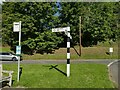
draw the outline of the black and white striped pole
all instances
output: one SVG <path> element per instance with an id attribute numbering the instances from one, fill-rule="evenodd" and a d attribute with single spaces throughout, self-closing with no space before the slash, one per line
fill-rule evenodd
<path id="1" fill-rule="evenodd" d="M 70 34 L 70 27 L 65 27 L 63 28 L 56 28 L 52 29 L 52 32 L 65 32 L 65 33 L 67 36 L 67 77 L 71 76 L 70 75 L 70 39 L 72 39 L 71 35 Z"/>
<path id="2" fill-rule="evenodd" d="M 67 77 L 71 76 L 70 75 L 70 27 L 68 27 L 67 32 Z"/>

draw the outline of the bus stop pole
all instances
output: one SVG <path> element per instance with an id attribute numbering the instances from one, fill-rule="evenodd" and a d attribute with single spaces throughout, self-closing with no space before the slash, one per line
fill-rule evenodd
<path id="1" fill-rule="evenodd" d="M 20 76 L 20 54 L 18 57 L 18 73 L 17 82 L 19 82 Z M 20 24 L 19 33 L 19 46 L 21 46 L 21 21 L 18 23 L 20 23 L 19 26 Z"/>

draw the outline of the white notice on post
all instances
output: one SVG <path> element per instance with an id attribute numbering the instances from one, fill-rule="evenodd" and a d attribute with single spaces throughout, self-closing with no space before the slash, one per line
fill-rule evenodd
<path id="1" fill-rule="evenodd" d="M 111 47 L 109 48 L 109 52 L 113 53 L 111 52 L 113 52 L 113 48 Z"/>
<path id="2" fill-rule="evenodd" d="M 19 32 L 20 30 L 20 23 L 18 22 L 14 22 L 13 25 L 13 31 L 15 32 Z"/>

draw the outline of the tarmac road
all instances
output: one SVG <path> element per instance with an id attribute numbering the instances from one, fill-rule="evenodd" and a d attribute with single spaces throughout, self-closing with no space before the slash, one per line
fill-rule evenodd
<path id="1" fill-rule="evenodd" d="M 67 60 L 23 60 L 19 62 L 22 64 L 39 64 L 37 63 L 42 64 L 66 64 Z M 81 60 L 73 60 L 69 61 L 72 63 L 70 64 L 84 63 L 91 63 L 104 64 L 108 65 L 109 63 L 115 61 L 115 59 L 101 59 L 97 60 L 93 59 L 94 60 L 90 59 L 84 59 L 86 60 L 83 59 Z M 19 63 L 17 61 L 2 61 L 3 64 L 10 64 Z"/>

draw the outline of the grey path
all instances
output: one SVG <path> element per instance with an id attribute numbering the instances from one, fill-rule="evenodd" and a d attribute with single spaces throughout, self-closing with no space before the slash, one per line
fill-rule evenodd
<path id="1" fill-rule="evenodd" d="M 120 90 L 120 76 L 119 78 L 120 72 L 120 60 L 115 60 L 117 61 L 114 61 L 108 64 L 109 78 L 114 82 L 117 87 L 119 87 Z"/>
<path id="2" fill-rule="evenodd" d="M 24 60 L 20 62 L 22 63 L 20 64 L 66 64 L 67 60 Z M 90 59 L 86 60 L 88 59 L 82 60 L 84 59 L 80 60 L 73 60 L 69 61 L 72 63 L 70 64 L 84 63 L 92 63 L 105 64 L 109 64 L 111 62 L 115 61 L 115 59 L 113 60 L 114 59 L 109 60 L 111 59 L 97 59 L 99 60 Z M 3 64 L 10 64 L 19 63 L 17 61 L 2 61 Z"/>

